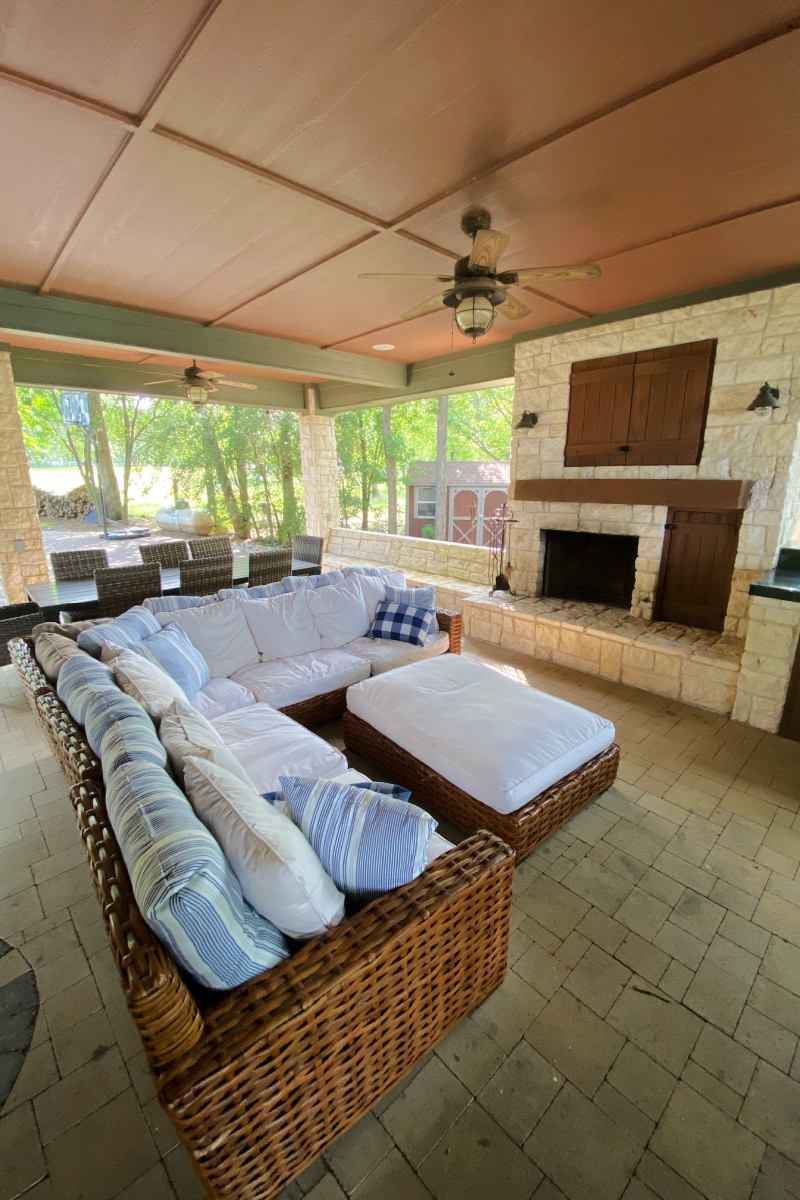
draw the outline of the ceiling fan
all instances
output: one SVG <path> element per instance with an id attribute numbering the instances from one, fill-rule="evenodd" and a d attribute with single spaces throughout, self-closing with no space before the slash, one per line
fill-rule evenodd
<path id="1" fill-rule="evenodd" d="M 455 322 L 461 332 L 474 340 L 488 331 L 494 320 L 495 310 L 510 320 L 523 318 L 530 310 L 518 297 L 508 292 L 510 286 L 556 281 L 591 280 L 601 277 L 601 268 L 596 264 L 525 268 L 497 271 L 498 261 L 510 240 L 510 236 L 491 228 L 491 214 L 483 207 L 466 210 L 461 219 L 461 230 L 473 239 L 472 253 L 456 261 L 453 275 L 364 273 L 359 278 L 425 277 L 449 285 L 444 291 L 404 313 L 399 320 L 408 320 L 444 306 L 454 309 Z"/>
<path id="2" fill-rule="evenodd" d="M 150 388 L 167 383 L 179 383 L 185 390 L 188 399 L 198 405 L 206 404 L 209 395 L 218 391 L 218 386 L 254 390 L 258 389 L 256 384 L 229 379 L 219 372 L 205 370 L 198 367 L 196 360 L 193 360 L 192 365 L 184 370 L 182 374 L 176 375 L 160 380 L 148 382 L 145 386 Z"/>

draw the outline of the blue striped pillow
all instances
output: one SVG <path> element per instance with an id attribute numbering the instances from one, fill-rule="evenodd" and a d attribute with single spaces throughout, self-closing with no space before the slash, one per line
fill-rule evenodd
<path id="1" fill-rule="evenodd" d="M 221 589 L 217 594 L 217 600 L 233 599 L 245 600 L 250 599 L 264 599 L 283 594 L 284 590 L 282 581 L 278 581 L 268 584 L 244 588 L 229 588 Z"/>
<path id="2" fill-rule="evenodd" d="M 134 606 L 125 613 L 111 621 L 82 631 L 78 636 L 78 645 L 98 659 L 105 643 L 113 643 L 124 648 L 129 648 L 149 635 L 158 632 L 161 627 L 154 615 L 142 606 Z"/>
<path id="3" fill-rule="evenodd" d="M 416 805 L 354 785 L 338 784 L 332 781 L 280 776 L 280 781 L 289 816 L 303 832 L 339 889 L 362 901 L 402 885 L 417 877 L 425 869 L 428 843 L 438 823 Z"/>
<path id="4" fill-rule="evenodd" d="M 129 763 L 143 764 L 147 763 L 165 769 L 167 760 L 166 751 L 159 741 L 152 721 L 142 712 L 139 717 L 127 716 L 110 723 L 101 737 L 98 754 L 101 760 L 104 779 L 107 785 L 113 772 L 123 765 Z"/>
<path id="5" fill-rule="evenodd" d="M 177 611 L 187 608 L 201 607 L 216 601 L 216 595 L 201 596 L 169 595 L 145 599 L 142 606 L 153 614 Z"/>
<path id="6" fill-rule="evenodd" d="M 286 577 L 281 581 L 284 592 L 290 592 L 305 588 L 316 589 L 340 582 L 344 582 L 346 577 L 343 571 L 333 571 L 316 575 L 299 575 Z"/>
<path id="7" fill-rule="evenodd" d="M 150 765 L 128 764 L 120 767 L 109 779 L 106 795 L 108 813 L 130 875 L 135 899 L 145 920 L 178 962 L 205 987 L 219 990 L 232 988 L 265 971 L 289 955 L 289 945 L 273 924 L 253 910 L 243 896 L 239 884 L 214 837 L 196 817 L 186 797 L 163 769 Z"/>
<path id="8" fill-rule="evenodd" d="M 189 700 L 210 680 L 210 672 L 205 659 L 193 645 L 183 628 L 176 623 L 172 623 L 131 647 L 135 651 L 160 667 L 181 687 Z"/>
<path id="9" fill-rule="evenodd" d="M 420 608 L 410 604 L 392 603 L 387 600 L 379 603 L 376 612 L 375 620 L 367 636 L 374 638 L 404 641 L 416 645 L 423 645 L 428 634 L 434 631 L 435 617 L 433 610 Z"/>
<path id="10" fill-rule="evenodd" d="M 57 694 L 67 707 L 71 715 L 79 724 L 84 725 L 87 707 L 89 703 L 98 692 L 120 692 L 110 667 L 87 655 L 79 655 L 68 658 L 60 670 L 57 685 Z"/>

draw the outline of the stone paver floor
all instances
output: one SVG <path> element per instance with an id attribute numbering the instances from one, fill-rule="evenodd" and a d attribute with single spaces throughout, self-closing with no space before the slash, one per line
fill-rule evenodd
<path id="1" fill-rule="evenodd" d="M 396 1089 L 283 1194 L 282 1200 L 491 1200 L 617 1200 L 689 1200 L 700 1195 L 715 1200 L 798 1200 L 800 1190 L 800 746 L 686 706 L 472 642 L 465 651 L 517 677 L 614 719 L 623 753 L 618 783 L 543 845 L 516 871 L 510 970 L 504 984 Z M 40 1007 L 27 1057 L 0 1118 L 0 1200 L 193 1200 L 204 1195 L 152 1091 L 140 1044 L 124 1005 L 62 779 L 20 695 L 11 667 L 0 670 L 0 999 L 30 995 L 30 972 L 36 972 Z M 19 1037 L 25 1014 L 13 1026 L 0 1017 L 0 1048 Z M 336 742 L 341 730 L 335 723 L 321 732 Z"/>

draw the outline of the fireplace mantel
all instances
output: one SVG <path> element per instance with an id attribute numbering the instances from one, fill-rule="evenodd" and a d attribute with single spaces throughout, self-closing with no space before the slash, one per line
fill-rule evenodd
<path id="1" fill-rule="evenodd" d="M 562 478 L 518 479 L 511 487 L 511 499 L 517 501 L 549 501 L 581 503 L 665 506 L 669 507 L 716 510 L 742 510 L 746 507 L 752 485 L 751 481 L 737 480 L 673 479 L 662 480 L 656 479 Z"/>

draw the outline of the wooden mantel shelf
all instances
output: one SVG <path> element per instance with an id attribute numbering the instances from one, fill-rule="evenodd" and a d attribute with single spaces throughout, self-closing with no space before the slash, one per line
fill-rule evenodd
<path id="1" fill-rule="evenodd" d="M 603 504 L 648 505 L 711 510 L 742 510 L 746 507 L 752 485 L 751 481 L 729 480 L 566 478 L 519 479 L 513 483 L 510 492 L 513 501 L 548 501 Z"/>

